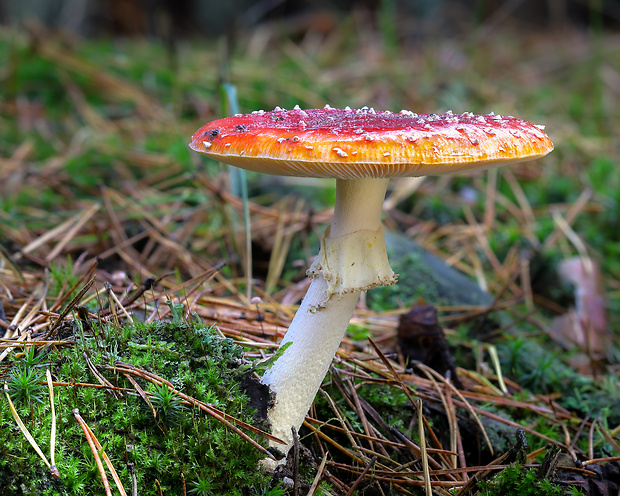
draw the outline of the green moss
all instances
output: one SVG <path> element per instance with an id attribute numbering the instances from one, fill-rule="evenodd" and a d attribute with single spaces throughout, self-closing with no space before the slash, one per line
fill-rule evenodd
<path id="1" fill-rule="evenodd" d="M 580 490 L 574 487 L 568 488 L 555 483 L 549 479 L 540 477 L 537 470 L 529 469 L 515 463 L 502 471 L 489 481 L 482 481 L 479 485 L 480 491 L 477 496 L 560 496 L 577 495 L 581 494 Z"/>
<path id="2" fill-rule="evenodd" d="M 4 494 L 64 494 L 79 495 L 102 494 L 103 488 L 93 455 L 81 429 L 70 412 L 76 407 L 99 440 L 127 489 L 131 488 L 131 476 L 128 462 L 133 464 L 140 494 L 156 494 L 156 479 L 165 494 L 182 494 L 183 479 L 189 494 L 229 494 L 230 488 L 238 488 L 239 494 L 270 486 L 269 477 L 257 469 L 261 454 L 252 446 L 211 416 L 183 402 L 166 388 L 135 377 L 142 389 L 148 393 L 152 407 L 141 398 L 126 377 L 110 366 L 120 361 L 163 377 L 184 393 L 197 399 L 217 406 L 236 418 L 251 423 L 253 413 L 238 381 L 245 366 L 241 360 L 242 349 L 230 340 L 221 338 L 213 328 L 176 321 L 139 324 L 123 328 L 94 326 L 83 338 L 76 332 L 76 346 L 51 351 L 46 357 L 56 382 L 97 384 L 97 380 L 89 370 L 85 356 L 94 364 L 100 374 L 117 387 L 129 389 L 127 393 L 116 398 L 102 388 L 83 386 L 58 386 L 54 388 L 57 426 L 56 462 L 62 478 L 53 480 L 45 466 L 16 426 L 4 397 L 0 404 L 0 484 Z M 23 420 L 44 453 L 49 453 L 51 414 L 46 391 L 33 391 L 42 402 L 33 401 L 33 395 L 19 394 L 12 389 L 12 398 Z M 34 379 L 25 382 L 35 388 L 41 378 L 40 371 L 23 356 L 11 360 L 10 371 L 31 371 Z"/>

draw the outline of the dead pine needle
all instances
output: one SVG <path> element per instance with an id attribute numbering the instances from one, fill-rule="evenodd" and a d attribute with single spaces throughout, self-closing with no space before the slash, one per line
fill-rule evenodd
<path id="1" fill-rule="evenodd" d="M 111 491 L 105 470 L 101 461 L 102 456 L 116 484 L 121 496 L 127 496 L 127 494 L 118 475 L 105 451 L 88 425 L 80 415 L 78 408 L 72 410 L 72 413 L 77 421 L 80 425 L 85 435 L 95 458 L 96 463 L 101 475 L 103 484 L 107 495 L 111 496 Z M 99 455 L 101 452 L 101 458 Z"/>
<path id="2" fill-rule="evenodd" d="M 50 337 L 60 324 L 61 324 L 72 309 L 81 299 L 88 291 L 95 281 L 94 275 L 84 286 L 61 313 L 58 318 L 51 327 L 45 337 L 46 339 Z"/>
<path id="3" fill-rule="evenodd" d="M 368 463 L 362 472 L 351 487 L 346 496 L 351 496 L 355 494 L 355 490 L 366 476 L 368 472 L 372 469 L 376 462 L 378 458 L 377 456 L 373 456 Z"/>
<path id="4" fill-rule="evenodd" d="M 158 496 L 163 496 L 163 492 L 161 486 L 161 485 L 158 479 L 156 479 L 155 482 L 156 487 Z"/>

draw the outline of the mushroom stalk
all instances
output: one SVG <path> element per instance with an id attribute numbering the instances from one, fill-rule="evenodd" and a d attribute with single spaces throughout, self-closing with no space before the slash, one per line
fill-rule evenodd
<path id="1" fill-rule="evenodd" d="M 262 377 L 261 382 L 269 386 L 275 397 L 275 404 L 268 413 L 273 434 L 287 442 L 287 446 L 273 445 L 286 453 L 293 442 L 291 427 L 300 428 L 336 353 L 343 338 L 361 292 L 372 287 L 394 283 L 395 277 L 387 261 L 381 221 L 381 215 L 388 179 L 365 178 L 361 179 L 338 179 L 333 221 L 326 231 L 317 260 L 307 272 L 313 281 L 280 346 L 291 343 L 282 355 Z"/>
<path id="2" fill-rule="evenodd" d="M 384 200 L 389 179 L 385 178 L 366 178 L 362 179 L 336 179 L 336 191 L 335 206 L 329 234 L 333 237 L 342 236 L 366 229 L 377 230 L 381 225 L 381 218 Z"/>

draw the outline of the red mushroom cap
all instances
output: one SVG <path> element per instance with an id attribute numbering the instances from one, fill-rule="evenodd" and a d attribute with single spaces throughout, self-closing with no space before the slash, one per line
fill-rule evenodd
<path id="1" fill-rule="evenodd" d="M 292 110 L 258 111 L 217 120 L 205 125 L 195 133 L 190 144 L 191 148 L 219 161 L 253 171 L 278 175 L 343 178 L 384 177 L 440 175 L 496 167 L 509 162 L 529 160 L 543 156 L 553 150 L 553 145 L 541 127 L 511 116 L 462 114 L 420 115 L 404 110 L 398 113 L 376 112 L 372 109 L 334 109 L 327 106 L 323 109 L 302 110 L 298 107 Z"/>

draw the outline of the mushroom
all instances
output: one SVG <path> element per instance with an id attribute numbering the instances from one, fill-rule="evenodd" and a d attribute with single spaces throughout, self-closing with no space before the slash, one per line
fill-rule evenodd
<path id="1" fill-rule="evenodd" d="M 288 346 L 260 380 L 275 393 L 275 404 L 268 413 L 273 434 L 287 442 L 285 453 L 293 443 L 292 428 L 300 428 L 343 338 L 361 292 L 378 286 L 396 283 L 396 277 L 388 263 L 381 219 L 383 202 L 390 177 L 452 174 L 497 167 L 510 162 L 529 160 L 544 156 L 554 148 L 542 126 L 536 126 L 520 119 L 491 114 L 487 115 L 462 114 L 420 115 L 404 110 L 398 113 L 376 112 L 372 108 L 350 109 L 323 108 L 303 110 L 297 106 L 292 110 L 257 111 L 244 115 L 240 114 L 206 124 L 193 135 L 190 147 L 218 161 L 249 170 L 273 175 L 336 178 L 336 198 L 333 219 L 322 239 L 318 256 L 307 271 L 311 284 L 280 346 Z"/>

